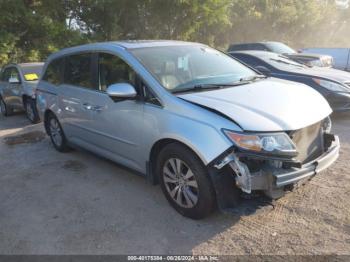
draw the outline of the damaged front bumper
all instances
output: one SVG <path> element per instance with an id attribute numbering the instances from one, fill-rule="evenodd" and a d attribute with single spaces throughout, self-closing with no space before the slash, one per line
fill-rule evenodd
<path id="1" fill-rule="evenodd" d="M 325 169 L 335 162 L 339 155 L 340 144 L 338 136 L 334 136 L 333 142 L 323 154 L 317 158 L 307 163 L 297 166 L 284 161 L 275 159 L 271 160 L 265 158 L 258 170 L 251 171 L 246 163 L 240 160 L 243 155 L 233 152 L 229 154 L 221 161 L 214 166 L 215 168 L 220 169 L 227 165 L 229 165 L 235 176 L 236 184 L 241 190 L 247 193 L 251 193 L 254 190 L 261 190 L 265 192 L 265 194 L 274 199 L 283 196 L 286 186 L 294 184 L 300 181 L 311 177 Z"/>

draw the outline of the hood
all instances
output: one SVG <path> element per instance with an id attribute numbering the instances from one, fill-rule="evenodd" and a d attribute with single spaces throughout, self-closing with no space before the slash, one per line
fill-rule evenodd
<path id="1" fill-rule="evenodd" d="M 237 123 L 246 131 L 258 131 L 262 132 L 271 131 L 285 131 L 296 130 L 313 124 L 327 117 L 332 111 L 326 100 L 316 91 L 311 88 L 301 84 L 279 79 L 270 78 L 245 85 L 228 88 L 202 92 L 189 93 L 178 95 L 182 99 L 213 109 L 227 116 Z"/>
<path id="2" fill-rule="evenodd" d="M 339 70 L 333 68 L 317 67 L 313 67 L 309 68 L 303 68 L 291 70 L 288 70 L 288 71 L 300 74 L 314 77 L 327 78 L 331 80 L 343 83 L 350 83 L 350 73 L 345 71 Z"/>

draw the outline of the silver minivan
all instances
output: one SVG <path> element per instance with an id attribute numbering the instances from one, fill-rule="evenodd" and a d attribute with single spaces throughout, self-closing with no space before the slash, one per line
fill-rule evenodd
<path id="1" fill-rule="evenodd" d="M 74 147 L 86 149 L 137 171 L 154 184 L 159 183 L 169 203 L 182 215 L 196 219 L 203 218 L 212 212 L 217 206 L 222 209 L 233 207 L 241 193 L 248 194 L 258 190 L 273 198 L 279 198 L 296 183 L 312 177 L 329 166 L 337 159 L 339 152 L 339 138 L 330 133 L 331 125 L 329 116 L 332 111 L 325 99 L 313 89 L 301 84 L 263 76 L 225 54 L 202 44 L 176 41 L 125 41 L 90 44 L 62 50 L 50 56 L 44 67 L 44 73 L 37 87 L 37 107 L 54 147 L 63 153 Z"/>
<path id="2" fill-rule="evenodd" d="M 7 116 L 11 115 L 14 110 L 24 110 L 28 118 L 32 123 L 36 123 L 40 121 L 36 106 L 36 102 L 35 91 L 44 63 L 40 62 L 31 63 L 11 64 L 5 66 L 1 71 L 0 76 L 0 115 Z"/>

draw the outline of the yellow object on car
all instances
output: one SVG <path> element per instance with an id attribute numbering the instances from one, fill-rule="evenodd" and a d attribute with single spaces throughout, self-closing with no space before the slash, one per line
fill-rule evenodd
<path id="1" fill-rule="evenodd" d="M 31 81 L 38 80 L 38 75 L 34 73 L 28 73 L 30 74 L 25 74 L 24 77 L 26 81 Z"/>

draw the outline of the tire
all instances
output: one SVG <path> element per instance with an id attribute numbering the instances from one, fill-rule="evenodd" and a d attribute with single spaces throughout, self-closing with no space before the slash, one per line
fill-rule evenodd
<path id="1" fill-rule="evenodd" d="M 37 109 L 35 100 L 30 98 L 26 98 L 24 104 L 26 115 L 30 122 L 34 124 L 35 124 L 41 121 L 40 120 Z"/>
<path id="2" fill-rule="evenodd" d="M 201 219 L 207 216 L 213 212 L 216 206 L 216 201 L 215 192 L 206 168 L 200 159 L 188 148 L 178 143 L 172 143 L 164 147 L 160 152 L 157 159 L 156 170 L 158 175 L 162 190 L 166 198 L 173 208 L 178 211 L 181 215 L 194 219 Z"/>
<path id="3" fill-rule="evenodd" d="M 10 112 L 7 106 L 2 98 L 0 96 L 0 113 L 1 115 L 6 117 L 10 115 Z"/>
<path id="4" fill-rule="evenodd" d="M 64 133 L 62 128 L 57 118 L 54 114 L 50 113 L 45 122 L 46 127 L 48 131 L 48 136 L 49 134 L 52 143 L 56 150 L 60 152 L 66 152 L 70 151 L 70 147 L 68 145 L 67 140 Z"/>

